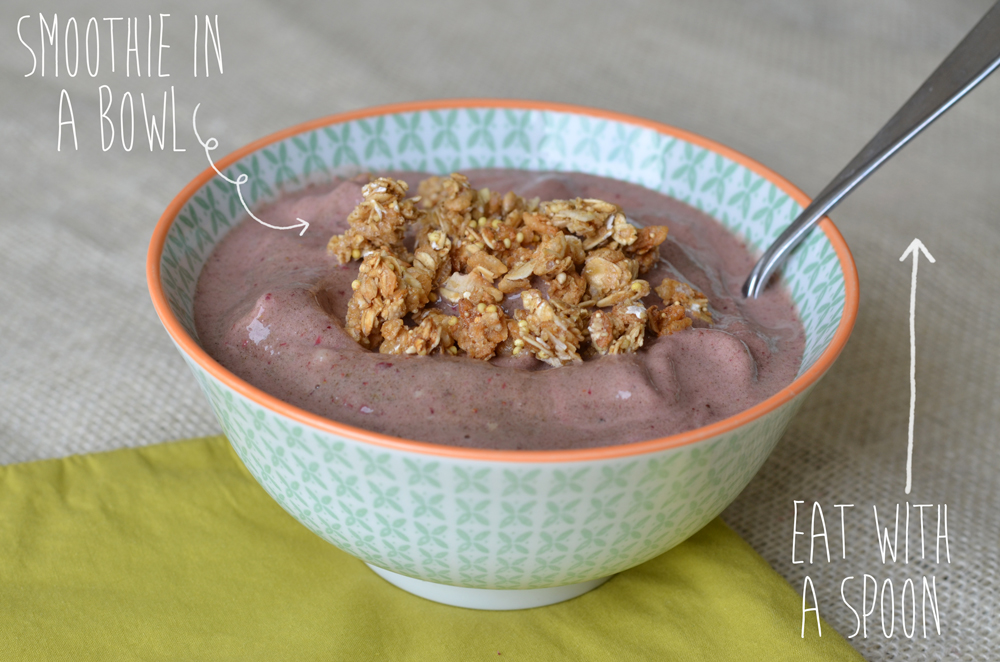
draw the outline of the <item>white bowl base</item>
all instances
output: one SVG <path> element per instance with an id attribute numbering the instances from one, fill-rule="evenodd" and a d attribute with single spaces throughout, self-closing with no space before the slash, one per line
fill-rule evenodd
<path id="1" fill-rule="evenodd" d="M 414 595 L 433 601 L 448 605 L 481 610 L 510 610 L 525 609 L 549 605 L 572 599 L 597 587 L 611 578 L 605 577 L 575 584 L 555 587 L 532 589 L 485 589 L 460 587 L 417 579 L 395 573 L 373 565 L 366 564 L 377 574 L 390 583 Z"/>

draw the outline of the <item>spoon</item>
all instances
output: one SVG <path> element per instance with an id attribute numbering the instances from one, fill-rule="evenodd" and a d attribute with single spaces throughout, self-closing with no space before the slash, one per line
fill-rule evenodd
<path id="1" fill-rule="evenodd" d="M 818 222 L 856 187 L 906 144 L 994 71 L 1000 63 L 1000 0 L 984 16 L 912 96 L 853 159 L 798 216 L 770 246 L 753 268 L 741 290 L 746 298 L 756 298 L 764 288 L 775 271 Z"/>

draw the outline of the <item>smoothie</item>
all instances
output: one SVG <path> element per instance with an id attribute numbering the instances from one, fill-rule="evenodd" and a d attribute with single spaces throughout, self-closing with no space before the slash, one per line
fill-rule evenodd
<path id="1" fill-rule="evenodd" d="M 669 305 L 654 288 L 662 282 L 679 282 L 706 294 L 709 311 L 691 314 L 672 333 L 640 335 L 640 349 L 622 353 L 606 347 L 556 356 L 541 350 L 525 351 L 507 335 L 479 354 L 443 347 L 425 356 L 380 346 L 382 337 L 351 324 L 355 290 L 364 277 L 346 239 L 333 243 L 343 254 L 341 260 L 327 251 L 331 236 L 349 236 L 347 218 L 363 200 L 362 189 L 368 178 L 343 181 L 286 195 L 257 213 L 274 225 L 291 225 L 300 217 L 312 223 L 305 236 L 271 230 L 247 219 L 221 240 L 201 272 L 195 298 L 195 319 L 201 345 L 228 370 L 258 388 L 293 405 L 346 424 L 392 436 L 449 445 L 503 449 L 562 449 L 613 445 L 662 437 L 719 421 L 759 403 L 794 380 L 801 360 L 805 337 L 789 297 L 775 286 L 755 300 L 744 300 L 738 290 L 754 261 L 740 241 L 714 220 L 679 201 L 635 185 L 583 174 L 483 170 L 466 172 L 476 190 L 514 192 L 526 199 L 555 200 L 595 199 L 615 205 L 640 228 L 669 227 L 656 259 L 639 277 L 653 286 L 633 289 L 637 310 Z M 459 315 L 460 279 L 435 288 L 427 306 L 444 315 Z M 534 281 L 526 294 L 504 293 L 495 306 L 511 320 L 525 302 L 544 303 L 545 286 Z M 426 174 L 394 173 L 415 192 Z M 405 253 L 413 250 L 413 238 L 399 237 Z M 396 321 L 396 330 L 415 327 L 416 320 Z"/>

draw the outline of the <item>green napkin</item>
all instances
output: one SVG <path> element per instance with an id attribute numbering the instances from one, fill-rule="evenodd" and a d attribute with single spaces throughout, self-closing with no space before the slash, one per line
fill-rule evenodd
<path id="1" fill-rule="evenodd" d="M 0 467 L 0 660 L 466 660 L 861 660 L 860 656 L 826 623 L 819 639 L 814 620 L 800 639 L 801 597 L 719 519 L 670 552 L 619 575 L 591 593 L 557 605 L 516 612 L 486 612 L 449 607 L 415 597 L 384 582 L 359 561 L 315 536 L 283 511 L 247 473 L 223 436 L 54 460 Z"/>

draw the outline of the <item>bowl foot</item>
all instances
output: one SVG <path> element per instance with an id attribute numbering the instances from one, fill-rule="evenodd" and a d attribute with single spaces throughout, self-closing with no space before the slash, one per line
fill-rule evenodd
<path id="1" fill-rule="evenodd" d="M 525 609 L 549 605 L 571 599 L 598 587 L 611 577 L 605 577 L 570 585 L 535 589 L 485 589 L 460 587 L 412 578 L 375 566 L 368 564 L 373 571 L 388 582 L 410 593 L 426 599 L 448 605 L 481 610 L 510 610 Z"/>

